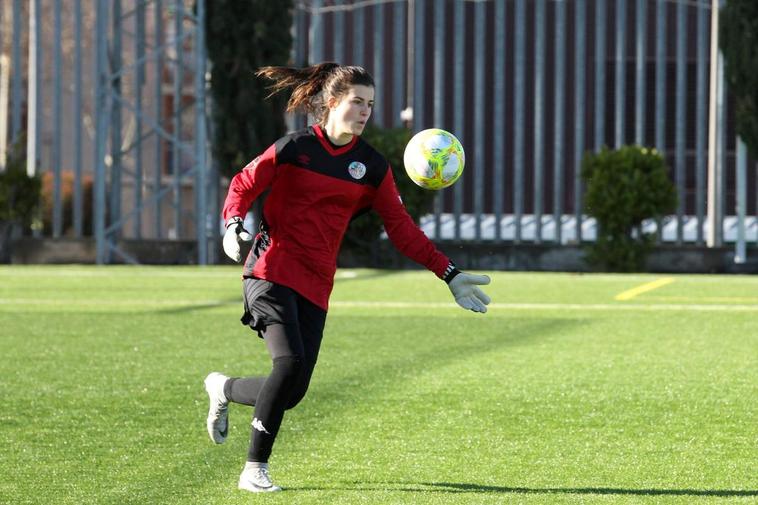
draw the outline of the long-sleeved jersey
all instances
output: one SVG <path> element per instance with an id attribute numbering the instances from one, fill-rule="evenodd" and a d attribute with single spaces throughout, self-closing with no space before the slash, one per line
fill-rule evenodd
<path id="1" fill-rule="evenodd" d="M 264 190 L 271 188 L 264 205 L 261 229 L 246 260 L 242 275 L 257 277 L 289 287 L 326 311 L 332 290 L 337 258 L 342 239 L 352 217 L 365 210 L 373 209 L 380 215 L 390 240 L 405 255 L 444 279 L 454 268 L 448 258 L 437 249 L 412 220 L 403 205 L 395 184 L 391 169 L 386 159 L 358 136 L 345 146 L 335 146 L 329 141 L 321 127 L 316 125 L 283 137 L 250 163 L 232 179 L 223 209 L 224 220 L 237 216 L 244 216 L 252 203 Z"/>

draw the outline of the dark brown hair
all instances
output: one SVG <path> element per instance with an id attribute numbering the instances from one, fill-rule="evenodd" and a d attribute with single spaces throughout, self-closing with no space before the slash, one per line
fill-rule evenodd
<path id="1" fill-rule="evenodd" d="M 293 112 L 299 110 L 312 114 L 320 124 L 324 124 L 328 116 L 327 102 L 329 98 L 341 99 L 351 85 L 360 85 L 375 87 L 373 78 L 364 68 L 357 66 L 342 66 L 330 61 L 303 68 L 281 67 L 270 66 L 261 68 L 255 73 L 259 77 L 263 77 L 274 82 L 267 88 L 270 90 L 269 97 L 281 91 L 292 88 L 292 92 L 287 107 L 287 112 Z"/>

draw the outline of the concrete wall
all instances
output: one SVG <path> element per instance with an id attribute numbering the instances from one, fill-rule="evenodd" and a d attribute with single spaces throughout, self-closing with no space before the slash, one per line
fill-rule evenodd
<path id="1" fill-rule="evenodd" d="M 556 271 L 589 272 L 593 270 L 584 262 L 585 254 L 581 246 L 556 246 L 544 244 L 501 244 L 460 242 L 446 242 L 438 244 L 439 248 L 463 269 L 521 271 Z M 734 251 L 733 247 L 709 248 L 689 245 L 685 246 L 657 246 L 648 258 L 647 271 L 666 273 L 758 273 L 758 248 L 749 249 L 747 255 L 750 261 L 742 265 L 734 263 Z M 11 264 L 57 264 L 72 263 L 95 264 L 95 242 L 91 239 L 58 239 L 21 237 L 11 241 L 7 257 Z M 123 240 L 117 246 L 144 264 L 181 265 L 194 264 L 197 258 L 195 241 L 145 240 Z M 420 267 L 404 257 L 387 241 L 381 241 L 375 248 L 360 255 L 343 251 L 339 259 L 339 267 L 356 268 L 362 267 L 407 269 Z M 219 248 L 219 256 L 224 264 L 233 264 L 223 253 Z"/>

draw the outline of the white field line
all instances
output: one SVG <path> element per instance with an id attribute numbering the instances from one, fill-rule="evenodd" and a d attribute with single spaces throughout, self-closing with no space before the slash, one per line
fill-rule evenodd
<path id="1" fill-rule="evenodd" d="M 240 279 L 240 275 L 237 271 L 230 275 L 229 269 L 223 270 L 203 272 L 204 271 L 180 270 L 173 271 L 163 270 L 153 270 L 149 267 L 142 269 L 135 268 L 133 272 L 128 269 L 133 267 L 118 267 L 114 269 L 106 267 L 97 267 L 89 269 L 69 269 L 65 268 L 58 270 L 46 268 L 42 270 L 30 270 L 26 268 L 14 270 L 10 268 L 0 266 L 0 281 L 5 277 L 34 277 L 53 278 L 57 277 L 70 278 L 90 278 L 137 277 L 183 279 L 190 281 L 198 279 L 214 279 L 222 281 L 232 281 Z M 354 279 L 360 276 L 358 272 L 349 270 L 340 270 L 335 275 L 335 279 Z"/>
<path id="2" fill-rule="evenodd" d="M 732 312 L 758 312 L 758 304 L 691 304 L 591 303 L 587 304 L 567 303 L 490 303 L 488 310 L 549 311 L 649 311 Z M 206 308 L 210 306 L 226 307 L 239 306 L 241 302 L 222 300 L 198 300 L 164 299 L 159 300 L 141 299 L 114 300 L 102 299 L 80 299 L 76 300 L 25 298 L 0 298 L 0 308 L 21 306 L 38 307 L 52 306 L 59 307 L 67 307 L 73 310 L 79 310 L 98 307 L 123 307 L 148 309 L 159 307 L 198 307 Z M 331 301 L 330 309 L 450 309 L 459 308 L 454 302 L 414 302 L 392 301 Z"/>
<path id="3" fill-rule="evenodd" d="M 727 312 L 731 311 L 742 312 L 758 312 L 758 304 L 754 305 L 694 304 L 584 304 L 559 303 L 491 303 L 487 309 L 504 310 L 560 310 L 581 311 L 585 310 L 600 311 L 700 311 Z M 330 308 L 375 308 L 379 309 L 392 308 L 400 309 L 451 308 L 457 308 L 456 303 L 436 302 L 413 302 L 331 301 Z"/>
<path id="4" fill-rule="evenodd" d="M 155 278 L 153 277 L 184 279 L 191 281 L 198 278 L 203 279 L 238 279 L 242 276 L 235 272 L 231 276 L 229 271 L 201 271 L 183 270 L 179 266 L 175 271 L 154 269 L 137 267 L 97 267 L 82 269 L 70 268 L 64 268 L 57 270 L 47 268 L 38 270 L 4 268 L 0 267 L 0 280 L 4 277 L 14 278 L 33 277 L 54 278 L 58 277 L 67 278 L 104 278 L 125 277 L 134 278 L 138 277 Z"/>
<path id="5" fill-rule="evenodd" d="M 242 305 L 242 299 L 238 302 L 230 302 L 227 300 L 193 300 L 171 299 L 121 299 L 117 300 L 101 299 L 76 299 L 72 300 L 66 299 L 18 298 L 4 299 L 0 298 L 0 308 L 4 305 L 28 305 L 36 307 L 53 306 L 67 306 L 72 308 L 87 307 L 95 307 L 99 306 L 106 307 L 148 307 L 160 306 L 164 307 L 187 306 L 200 306 L 205 307 L 211 305 Z"/>

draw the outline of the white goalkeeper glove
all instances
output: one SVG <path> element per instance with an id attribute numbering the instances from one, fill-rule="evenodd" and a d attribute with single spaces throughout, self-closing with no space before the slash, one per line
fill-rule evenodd
<path id="1" fill-rule="evenodd" d="M 490 278 L 485 275 L 468 274 L 463 272 L 459 272 L 449 281 L 448 286 L 456 301 L 462 308 L 471 310 L 475 312 L 484 313 L 487 311 L 487 306 L 491 300 L 478 286 L 481 285 L 486 285 L 490 283 Z"/>
<path id="2" fill-rule="evenodd" d="M 241 258 L 240 253 L 240 240 L 247 242 L 251 242 L 253 236 L 243 228 L 243 219 L 239 217 L 231 217 L 226 224 L 226 231 L 223 240 L 223 247 L 226 255 L 236 262 L 239 262 Z"/>

